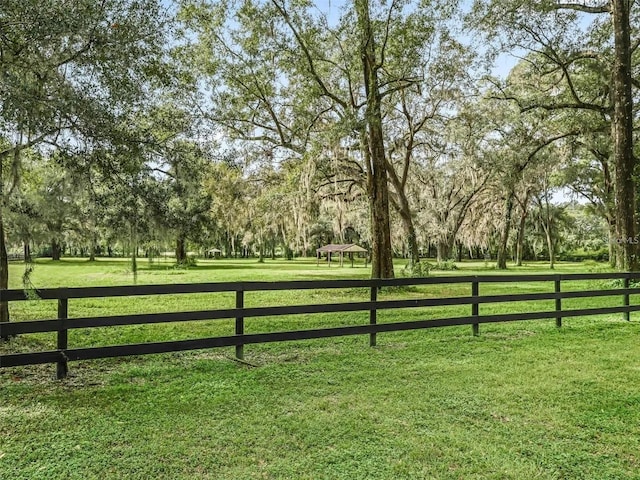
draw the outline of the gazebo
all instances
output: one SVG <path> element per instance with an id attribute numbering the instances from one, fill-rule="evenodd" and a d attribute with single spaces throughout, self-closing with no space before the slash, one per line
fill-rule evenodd
<path id="1" fill-rule="evenodd" d="M 332 258 L 332 254 L 337 253 L 339 254 L 340 264 L 341 268 L 343 266 L 344 256 L 345 253 L 349 254 L 351 261 L 351 266 L 354 267 L 354 253 L 367 253 L 368 251 L 364 248 L 356 244 L 329 244 L 316 249 L 317 257 L 317 265 L 319 265 L 320 259 L 323 253 L 327 253 L 327 263 L 330 267 Z M 367 264 L 367 258 L 365 255 L 365 268 Z"/>
<path id="2" fill-rule="evenodd" d="M 215 248 L 211 248 L 205 252 L 205 257 L 208 258 L 219 258 L 221 255 L 222 251 L 219 249 Z"/>

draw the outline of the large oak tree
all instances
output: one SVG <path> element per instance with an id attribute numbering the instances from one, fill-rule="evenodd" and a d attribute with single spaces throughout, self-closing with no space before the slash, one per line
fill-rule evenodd
<path id="1" fill-rule="evenodd" d="M 57 1 L 5 0 L 0 11 L 0 173 L 0 289 L 8 288 L 8 270 L 3 215 L 8 196 L 15 190 L 22 152 L 30 148 L 58 148 L 81 149 L 122 141 L 127 135 L 127 121 L 131 113 L 140 109 L 158 86 L 154 80 L 163 77 L 168 14 L 158 0 L 79 0 L 72 2 Z M 6 303 L 0 303 L 0 322 L 8 321 L 9 317 Z"/>

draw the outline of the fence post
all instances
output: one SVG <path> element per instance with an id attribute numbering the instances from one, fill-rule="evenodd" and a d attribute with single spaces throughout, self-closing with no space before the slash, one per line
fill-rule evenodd
<path id="1" fill-rule="evenodd" d="M 479 282 L 476 277 L 472 282 L 472 297 L 475 297 L 472 303 L 472 316 L 477 317 L 479 316 L 479 304 L 477 298 L 479 295 Z M 473 323 L 472 326 L 472 332 L 473 336 L 479 336 L 479 323 Z"/>
<path id="2" fill-rule="evenodd" d="M 628 307 L 630 304 L 630 297 L 628 293 L 624 293 L 624 306 Z M 630 285 L 630 280 L 628 276 L 624 280 L 624 287 L 625 289 L 629 289 Z M 630 321 L 630 314 L 629 310 L 628 310 L 624 312 L 624 318 L 626 321 Z"/>
<path id="3" fill-rule="evenodd" d="M 235 335 L 244 335 L 244 317 L 239 313 L 235 320 Z M 244 309 L 244 290 L 236 290 L 236 309 Z M 238 344 L 235 348 L 236 358 L 240 360 L 244 359 L 244 344 Z"/>
<path id="4" fill-rule="evenodd" d="M 561 291 L 561 279 L 560 275 L 556 275 L 554 282 L 554 292 L 559 295 Z M 556 312 L 560 312 L 561 312 L 562 308 L 562 298 L 558 295 L 555 299 L 555 308 Z M 556 327 L 562 327 L 562 316 L 558 313 L 558 315 L 555 320 L 556 320 Z"/>
<path id="5" fill-rule="evenodd" d="M 377 322 L 377 311 L 374 305 L 369 312 L 370 321 L 370 325 L 375 325 Z M 370 291 L 370 302 L 377 302 L 377 286 L 372 284 Z M 372 347 L 376 346 L 377 339 L 376 337 L 376 333 L 373 331 L 370 335 L 370 346 Z"/>
<path id="6" fill-rule="evenodd" d="M 59 380 L 66 378 L 68 373 L 68 361 L 64 352 L 68 347 L 68 331 L 66 327 L 66 321 L 68 318 L 68 298 L 60 298 L 58 301 L 58 319 L 61 320 L 62 327 L 57 332 L 57 348 L 60 352 L 61 358 L 57 363 L 56 374 Z"/>

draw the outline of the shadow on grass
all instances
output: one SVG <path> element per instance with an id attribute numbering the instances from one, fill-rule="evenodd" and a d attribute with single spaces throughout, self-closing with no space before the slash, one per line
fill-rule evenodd
<path id="1" fill-rule="evenodd" d="M 243 259 L 232 259 L 210 260 L 198 259 L 196 266 L 182 267 L 177 266 L 175 262 L 170 259 L 154 259 L 152 263 L 145 258 L 138 258 L 138 271 L 146 271 L 191 270 L 197 271 L 216 270 L 246 270 L 278 267 L 303 268 L 316 268 L 315 260 L 303 260 L 266 259 L 264 263 L 259 263 L 257 258 Z M 55 261 L 50 258 L 40 258 L 36 259 L 37 264 L 54 268 L 75 267 L 80 267 L 84 268 L 89 266 L 130 268 L 130 259 L 121 257 L 115 258 L 98 257 L 95 261 L 91 261 L 87 258 L 77 258 L 65 258 Z"/>
<path id="2" fill-rule="evenodd" d="M 138 258 L 138 265 L 139 271 L 169 271 L 173 270 L 196 271 L 233 271 L 281 268 L 294 270 L 301 269 L 316 270 L 319 277 L 331 276 L 332 272 L 349 270 L 357 275 L 366 269 L 363 264 L 356 264 L 353 268 L 348 262 L 342 267 L 335 265 L 328 267 L 324 261 L 317 265 L 315 258 L 301 258 L 290 260 L 280 258 L 273 260 L 269 258 L 260 264 L 256 258 L 237 259 L 233 258 L 211 259 L 197 259 L 197 265 L 189 267 L 177 267 L 172 258 L 159 257 L 150 262 L 145 258 Z M 612 271 L 607 264 L 603 263 L 592 266 L 579 263 L 565 262 L 558 262 L 555 270 L 549 270 L 547 262 L 527 262 L 522 266 L 509 265 L 507 270 L 497 270 L 493 263 L 474 260 L 467 260 L 456 264 L 459 268 L 455 271 L 446 271 L 432 270 L 431 276 L 467 275 L 473 272 L 501 274 L 525 273 L 570 273 L 588 271 L 601 272 Z M 123 257 L 98 257 L 95 261 L 91 261 L 87 258 L 72 257 L 54 261 L 50 258 L 36 258 L 36 264 L 45 266 L 49 268 L 78 267 L 84 268 L 93 266 L 97 268 L 110 267 L 130 269 L 130 259 Z M 403 265 L 396 259 L 396 274 L 401 278 Z"/>
<path id="3" fill-rule="evenodd" d="M 129 259 L 123 258 L 102 258 L 91 261 L 87 258 L 64 258 L 60 260 L 53 260 L 50 258 L 39 258 L 34 261 L 38 265 L 46 265 L 50 267 L 62 267 L 77 266 L 81 267 L 92 266 L 104 266 L 125 267 L 129 265 Z"/>

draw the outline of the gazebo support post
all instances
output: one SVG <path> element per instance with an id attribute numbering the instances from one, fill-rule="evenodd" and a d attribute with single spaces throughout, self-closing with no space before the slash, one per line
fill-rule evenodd
<path id="1" fill-rule="evenodd" d="M 339 254 L 339 263 L 340 267 L 344 267 L 345 257 L 345 253 L 349 255 L 348 257 L 351 261 L 351 267 L 355 267 L 355 253 L 361 253 L 368 254 L 367 250 L 355 244 L 329 244 L 324 246 L 323 246 L 316 249 L 316 265 L 319 266 L 320 261 L 322 258 L 322 254 L 325 253 L 327 257 L 327 266 L 330 267 L 333 259 L 333 254 L 335 253 Z M 368 259 L 365 255 L 365 269 L 368 263 Z"/>

